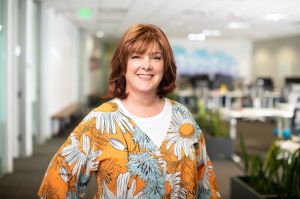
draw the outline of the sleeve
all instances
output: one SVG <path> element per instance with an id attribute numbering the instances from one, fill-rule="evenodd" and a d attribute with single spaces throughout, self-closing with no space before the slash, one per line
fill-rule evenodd
<path id="1" fill-rule="evenodd" d="M 209 199 L 207 198 L 215 199 L 220 198 L 220 194 L 217 190 L 215 175 L 213 169 L 212 164 L 207 154 L 204 136 L 202 131 L 199 136 L 198 142 L 196 147 L 197 163 L 197 199 Z"/>
<path id="2" fill-rule="evenodd" d="M 43 179 L 39 190 L 37 195 L 41 198 L 61 199 L 62 198 L 81 198 L 85 195 L 87 188 L 89 182 L 94 171 L 98 170 L 99 161 L 99 157 L 102 152 L 94 138 L 94 133 L 95 129 L 88 127 L 85 123 L 80 123 L 74 130 L 60 148 L 56 154 L 55 154 L 50 163 Z"/>
<path id="3" fill-rule="evenodd" d="M 206 146 L 204 136 L 204 134 L 197 123 L 196 122 L 192 113 L 185 107 L 185 109 L 188 113 L 190 119 L 193 124 L 194 128 L 194 137 L 193 137 L 196 156 L 197 172 L 197 187 L 195 199 L 216 199 L 221 198 L 221 197 L 218 191 L 217 192 L 216 180 L 211 161 L 210 160 L 206 150 Z"/>

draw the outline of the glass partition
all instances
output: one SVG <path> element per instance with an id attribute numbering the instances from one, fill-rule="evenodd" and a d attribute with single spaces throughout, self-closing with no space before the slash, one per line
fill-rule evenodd
<path id="1" fill-rule="evenodd" d="M 31 78 L 32 88 L 31 92 L 32 96 L 32 130 L 34 141 L 34 143 L 36 143 L 38 138 L 39 125 L 39 119 L 38 115 L 39 111 L 39 107 L 38 90 L 40 90 L 39 85 L 41 84 L 37 81 L 39 80 L 38 75 L 39 72 L 38 67 L 38 50 L 37 46 L 39 44 L 37 43 L 39 38 L 38 35 L 38 26 L 39 22 L 38 15 L 38 7 L 37 3 L 33 2 L 32 12 L 33 21 L 32 26 L 32 35 L 33 33 L 32 40 L 32 80 Z"/>
<path id="2" fill-rule="evenodd" d="M 4 139 L 5 135 L 4 134 L 6 131 L 6 79 L 6 41 L 5 37 L 6 35 L 5 16 L 6 11 L 5 6 L 6 6 L 5 2 L 7 2 L 4 0 L 0 0 L 0 111 L 0 162 L 0 176 L 3 172 L 3 167 L 4 167 L 3 163 L 3 159 L 5 154 L 6 147 L 5 149 Z"/>

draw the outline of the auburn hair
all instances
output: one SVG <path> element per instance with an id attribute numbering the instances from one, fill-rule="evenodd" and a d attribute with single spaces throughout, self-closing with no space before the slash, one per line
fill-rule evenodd
<path id="1" fill-rule="evenodd" d="M 105 96 L 106 97 L 112 98 L 116 97 L 121 99 L 125 99 L 128 95 L 126 92 L 126 82 L 125 75 L 127 68 L 127 63 L 129 56 L 133 53 L 143 54 L 151 47 L 156 43 L 158 44 L 161 50 L 164 63 L 163 77 L 159 85 L 157 90 L 157 94 L 160 98 L 164 97 L 168 94 L 173 91 L 176 86 L 175 84 L 176 78 L 176 66 L 174 56 L 170 45 L 168 40 L 166 36 L 162 30 L 156 26 L 151 24 L 137 24 L 128 29 L 121 38 L 113 55 L 111 62 L 112 70 L 110 75 L 109 80 L 108 90 Z"/>

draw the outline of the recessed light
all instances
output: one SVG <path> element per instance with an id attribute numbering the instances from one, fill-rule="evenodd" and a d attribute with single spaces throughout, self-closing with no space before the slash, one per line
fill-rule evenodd
<path id="1" fill-rule="evenodd" d="M 58 49 L 55 47 L 51 47 L 50 49 L 50 53 L 53 58 L 58 61 L 60 61 L 62 58 L 62 56 Z"/>
<path id="2" fill-rule="evenodd" d="M 246 29 L 250 28 L 250 25 L 246 23 L 238 22 L 230 22 L 228 25 L 229 28 L 232 29 Z"/>
<path id="3" fill-rule="evenodd" d="M 221 32 L 218 30 L 212 30 L 206 29 L 202 31 L 203 34 L 207 36 L 217 37 L 221 35 Z"/>
<path id="4" fill-rule="evenodd" d="M 264 17 L 266 20 L 275 21 L 284 20 L 289 18 L 288 15 L 286 15 L 278 13 L 272 13 L 274 14 L 269 14 Z"/>
<path id="5" fill-rule="evenodd" d="M 98 32 L 97 30 L 96 37 L 99 38 L 103 38 L 104 36 L 104 32 L 100 30 Z"/>
<path id="6" fill-rule="evenodd" d="M 3 27 L 4 26 L 0 25 L 0 31 L 2 31 Z"/>
<path id="7" fill-rule="evenodd" d="M 192 33 L 188 35 L 188 39 L 191 40 L 193 40 L 204 41 L 206 38 L 205 34 L 201 33 L 199 34 L 196 34 Z"/>
<path id="8" fill-rule="evenodd" d="M 19 57 L 21 55 L 22 51 L 21 46 L 19 45 L 17 45 L 14 50 L 15 56 Z"/>

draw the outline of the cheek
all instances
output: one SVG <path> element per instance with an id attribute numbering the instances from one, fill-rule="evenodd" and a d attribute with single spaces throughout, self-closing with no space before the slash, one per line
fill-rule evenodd
<path id="1" fill-rule="evenodd" d="M 164 63 L 163 62 L 156 65 L 156 71 L 160 73 L 163 73 L 164 71 Z"/>
<path id="2" fill-rule="evenodd" d="M 127 62 L 126 73 L 130 72 L 129 73 L 135 72 L 137 68 L 136 64 L 137 65 L 136 63 L 132 61 L 129 61 Z"/>
<path id="3" fill-rule="evenodd" d="M 130 76 L 134 75 L 137 71 L 137 68 L 132 65 L 131 65 L 127 67 L 126 71 L 125 75 L 126 73 L 126 76 Z"/>
<path id="4" fill-rule="evenodd" d="M 162 65 L 158 70 L 159 74 L 160 73 L 162 79 L 164 72 L 164 66 Z"/>

